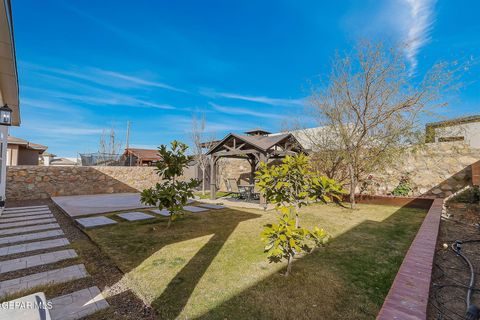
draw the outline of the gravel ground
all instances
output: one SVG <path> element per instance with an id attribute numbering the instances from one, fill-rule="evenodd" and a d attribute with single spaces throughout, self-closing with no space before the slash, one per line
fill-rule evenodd
<path id="1" fill-rule="evenodd" d="M 47 267 L 40 267 L 30 270 L 39 271 L 44 271 L 47 269 L 52 269 L 52 266 L 59 267 L 80 263 L 84 264 L 91 277 L 74 281 L 64 284 L 50 286 L 46 288 L 42 288 L 48 298 L 51 298 L 95 285 L 100 288 L 106 299 L 111 306 L 109 309 L 86 318 L 84 319 L 156 319 L 153 309 L 147 305 L 132 292 L 122 284 L 123 273 L 118 269 L 111 259 L 96 246 L 81 229 L 77 227 L 72 219 L 66 215 L 50 200 L 34 200 L 30 201 L 11 201 L 7 203 L 7 207 L 42 205 L 44 204 L 48 205 L 68 239 L 71 243 L 71 247 L 76 250 L 79 258 L 74 260 L 61 262 Z M 6 276 L 9 278 L 25 275 L 22 271 L 10 273 Z M 15 297 L 11 295 L 10 299 Z"/>
<path id="2" fill-rule="evenodd" d="M 478 206 L 471 206 L 463 208 L 459 206 L 449 207 L 447 212 L 450 217 L 441 221 L 440 230 L 432 276 L 432 282 L 429 302 L 428 319 L 433 320 L 465 320 L 467 287 L 470 281 L 470 270 L 467 264 L 452 250 L 451 245 L 457 240 L 479 240 L 478 242 L 466 243 L 462 244 L 461 249 L 462 253 L 470 260 L 473 265 L 476 278 L 475 287 L 480 289 L 480 230 L 475 224 L 480 223 L 480 211 Z M 472 303 L 480 307 L 480 291 L 476 291 L 472 297 Z"/>

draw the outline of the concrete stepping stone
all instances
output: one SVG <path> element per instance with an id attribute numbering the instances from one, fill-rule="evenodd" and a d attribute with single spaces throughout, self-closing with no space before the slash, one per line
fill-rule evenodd
<path id="1" fill-rule="evenodd" d="M 23 244 L 14 245 L 0 248 L 0 256 L 5 256 L 15 254 L 24 253 L 32 251 L 40 250 L 69 245 L 69 241 L 65 238 L 58 239 L 49 240 L 34 242 Z"/>
<path id="2" fill-rule="evenodd" d="M 65 260 L 72 259 L 78 257 L 76 253 L 73 249 L 66 249 L 68 250 L 63 250 L 51 252 L 35 255 L 10 260 L 2 261 L 0 265 L 0 274 L 29 268 L 42 265 L 45 265 Z"/>
<path id="3" fill-rule="evenodd" d="M 0 245 L 17 243 L 20 242 L 24 242 L 32 240 L 48 238 L 63 236 L 64 234 L 62 230 L 58 229 L 58 230 L 45 231 L 36 233 L 17 235 L 6 237 L 1 237 L 0 240 Z"/>
<path id="4" fill-rule="evenodd" d="M 54 218 L 44 218 L 46 219 L 31 220 L 15 222 L 10 223 L 6 223 L 0 224 L 0 229 L 4 229 L 9 228 L 18 227 L 41 224 L 52 223 L 56 222 L 56 219 Z"/>
<path id="5" fill-rule="evenodd" d="M 29 216 L 16 217 L 8 218 L 4 218 L 0 219 L 0 225 L 6 223 L 22 221 L 39 219 L 48 218 L 52 218 L 54 217 L 53 214 L 45 214 L 41 215 Z"/>
<path id="6" fill-rule="evenodd" d="M 12 306 L 32 306 L 30 307 L 10 307 L 2 308 L 0 314 L 0 320 L 51 320 L 50 313 L 48 309 L 47 302 L 44 292 L 38 292 L 33 294 L 29 295 L 13 300 L 6 302 L 5 305 Z"/>
<path id="7" fill-rule="evenodd" d="M 156 214 L 157 214 L 168 217 L 170 216 L 170 212 L 166 209 L 161 209 L 163 210 L 157 209 L 153 210 L 149 210 L 152 212 Z"/>
<path id="8" fill-rule="evenodd" d="M 0 230 L 0 236 L 2 236 L 14 234 L 25 233 L 34 231 L 45 230 L 61 228 L 60 227 L 58 223 L 49 223 L 51 224 L 46 224 L 30 226 L 18 228 Z"/>
<path id="9" fill-rule="evenodd" d="M 80 264 L 62 268 L 29 275 L 23 277 L 2 281 L 0 283 L 0 297 L 33 288 L 38 286 L 63 283 L 89 276 L 83 264 Z"/>
<path id="10" fill-rule="evenodd" d="M 77 219 L 74 220 L 78 223 L 84 228 L 88 229 L 89 228 L 101 227 L 102 226 L 117 224 L 117 222 L 116 221 L 109 218 L 102 216 L 98 216 L 100 217 L 81 218 Z"/>
<path id="11" fill-rule="evenodd" d="M 203 204 L 203 203 L 199 205 L 201 207 L 211 209 L 222 209 L 226 208 L 226 207 L 222 205 L 212 204 Z"/>
<path id="12" fill-rule="evenodd" d="M 27 216 L 32 216 L 45 214 L 49 214 L 53 213 L 49 210 L 43 210 L 39 211 L 29 211 L 17 213 L 9 213 L 5 214 L 5 213 L 0 216 L 0 220 L 6 218 L 20 217 Z"/>
<path id="13" fill-rule="evenodd" d="M 208 209 L 194 206 L 184 206 L 183 209 L 187 211 L 195 213 L 199 212 L 208 211 Z"/>
<path id="14" fill-rule="evenodd" d="M 16 207 L 8 207 L 4 209 L 4 212 L 8 212 L 22 210 L 28 210 L 32 209 L 47 208 L 47 209 L 50 208 L 46 205 L 40 205 L 36 206 L 32 206 Z"/>
<path id="15" fill-rule="evenodd" d="M 128 213 L 123 213 L 117 214 L 117 216 L 128 221 L 138 221 L 143 220 L 154 219 L 154 216 L 149 215 L 142 212 L 126 212 Z"/>
<path id="16" fill-rule="evenodd" d="M 73 292 L 73 293 L 57 297 L 50 300 L 53 309 L 49 310 L 52 320 L 77 320 L 93 314 L 101 310 L 108 308 L 109 306 L 108 302 L 105 300 L 98 287 L 92 287 Z"/>

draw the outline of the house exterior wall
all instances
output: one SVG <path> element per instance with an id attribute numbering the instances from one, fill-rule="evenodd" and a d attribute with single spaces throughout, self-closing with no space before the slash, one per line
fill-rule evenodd
<path id="1" fill-rule="evenodd" d="M 463 138 L 465 143 L 474 148 L 480 148 L 480 122 L 470 122 L 472 123 L 459 124 L 459 125 L 443 127 L 435 128 L 435 142 L 439 142 L 443 139 L 456 137 Z"/>
<path id="2" fill-rule="evenodd" d="M 8 145 L 7 152 L 7 160 L 6 165 L 9 166 L 14 166 L 18 165 L 18 156 L 19 146 L 17 145 Z"/>
<path id="3" fill-rule="evenodd" d="M 37 150 L 33 150 L 20 147 L 18 150 L 18 160 L 17 165 L 38 165 L 39 163 L 39 158 L 40 154 Z"/>

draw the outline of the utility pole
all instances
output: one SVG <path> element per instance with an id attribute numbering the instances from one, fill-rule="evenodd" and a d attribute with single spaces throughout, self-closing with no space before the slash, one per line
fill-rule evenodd
<path id="1" fill-rule="evenodd" d="M 130 129 L 130 125 L 131 125 L 130 121 L 127 121 L 127 125 L 126 138 L 126 147 L 127 151 L 129 147 L 129 143 Z"/>
<path id="2" fill-rule="evenodd" d="M 128 119 L 127 123 L 126 140 L 126 152 L 128 157 L 129 165 L 130 166 L 132 166 L 132 155 L 130 155 L 128 149 L 129 149 L 129 145 L 130 129 L 131 123 Z"/>

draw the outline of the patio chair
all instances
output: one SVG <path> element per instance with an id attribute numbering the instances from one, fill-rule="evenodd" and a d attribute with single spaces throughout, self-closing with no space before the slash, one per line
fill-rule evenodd
<path id="1" fill-rule="evenodd" d="M 255 200 L 259 200 L 260 198 L 260 190 L 256 184 L 257 183 L 255 183 L 253 191 L 253 199 Z"/>
<path id="2" fill-rule="evenodd" d="M 229 184 L 231 189 L 231 193 L 235 196 L 240 199 L 242 199 L 246 198 L 245 191 L 240 188 L 239 187 L 237 180 L 233 178 L 228 178 L 227 180 Z"/>
<path id="3" fill-rule="evenodd" d="M 232 190 L 230 182 L 228 179 L 224 179 L 224 181 L 226 188 L 227 192 L 232 193 Z"/>

